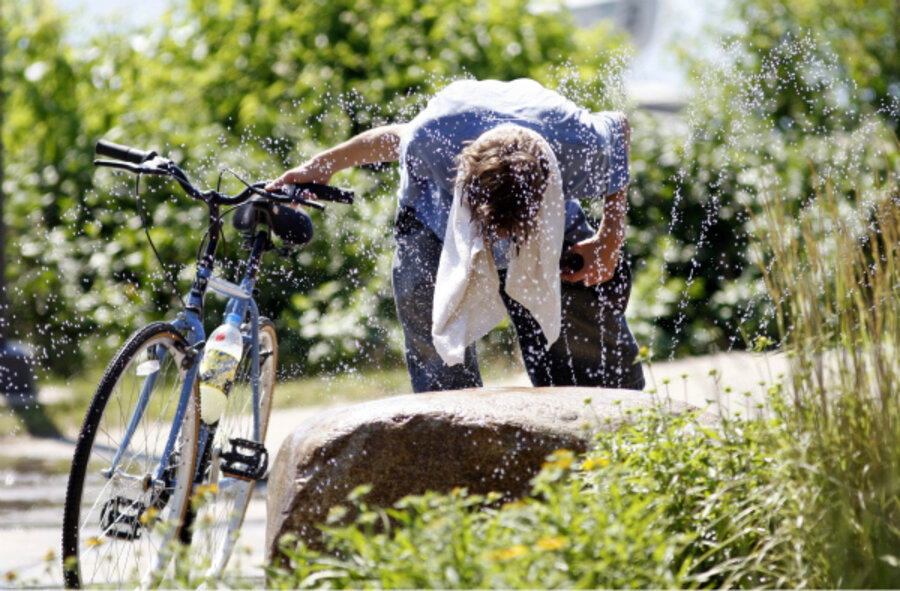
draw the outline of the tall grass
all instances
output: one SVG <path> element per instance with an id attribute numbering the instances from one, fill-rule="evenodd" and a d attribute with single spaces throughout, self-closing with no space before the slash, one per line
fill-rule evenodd
<path id="1" fill-rule="evenodd" d="M 806 518 L 814 521 L 803 551 L 806 562 L 822 565 L 816 587 L 900 587 L 900 389 L 900 191 L 896 177 L 890 174 L 880 183 L 857 189 L 853 195 L 837 195 L 829 182 L 820 183 L 821 189 L 803 208 L 793 211 L 777 199 L 767 203 L 758 222 L 757 254 L 768 292 L 776 305 L 783 348 L 792 358 L 789 404 L 780 417 L 794 438 L 797 472 L 792 486 L 807 489 L 816 503 Z"/>

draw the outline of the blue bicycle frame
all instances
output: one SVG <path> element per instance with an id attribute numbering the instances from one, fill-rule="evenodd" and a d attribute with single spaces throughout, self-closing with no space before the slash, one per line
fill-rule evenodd
<path id="1" fill-rule="evenodd" d="M 235 314 L 242 318 L 249 316 L 250 335 L 245 335 L 245 354 L 251 354 L 251 383 L 254 419 L 254 440 L 260 441 L 259 391 L 260 353 L 258 344 L 259 332 L 259 313 L 257 305 L 252 296 L 266 240 L 266 233 L 258 233 L 254 240 L 246 273 L 240 285 L 213 276 L 215 253 L 218 243 L 218 234 L 212 233 L 204 254 L 198 262 L 198 269 L 184 311 L 180 313 L 173 325 L 185 334 L 189 344 L 197 354 L 186 373 L 172 425 L 163 453 L 153 479 L 155 484 L 163 484 L 163 473 L 168 464 L 195 388 L 199 364 L 199 344 L 204 342 L 206 337 L 202 320 L 204 299 L 208 288 L 229 298 L 224 315 Z M 158 375 L 154 371 L 145 379 L 140 396 L 123 437 L 122 443 L 105 473 L 110 477 L 114 473 L 134 434 L 146 409 Z M 202 423 L 198 439 L 198 448 L 202 450 L 214 430 Z M 210 213 L 217 217 L 217 210 Z"/>

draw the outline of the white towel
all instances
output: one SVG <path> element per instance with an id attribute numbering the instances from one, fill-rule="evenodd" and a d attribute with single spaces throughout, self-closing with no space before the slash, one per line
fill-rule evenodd
<path id="1" fill-rule="evenodd" d="M 465 348 L 487 333 L 504 319 L 507 312 L 499 292 L 499 279 L 492 252 L 485 245 L 480 232 L 471 222 L 471 209 L 461 198 L 461 191 L 457 188 L 454 194 L 435 284 L 432 336 L 435 348 L 446 364 L 453 365 L 463 362 Z M 561 324 L 559 262 L 562 250 L 565 224 L 565 206 L 559 167 L 551 148 L 544 138 L 537 134 L 549 163 L 550 175 L 537 216 L 538 224 L 519 248 L 510 247 L 506 284 L 506 293 L 530 312 L 547 338 L 548 346 L 558 339 Z"/>

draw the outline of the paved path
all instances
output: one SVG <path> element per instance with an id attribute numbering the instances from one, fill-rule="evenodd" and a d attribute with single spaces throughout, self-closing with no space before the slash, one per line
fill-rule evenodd
<path id="1" fill-rule="evenodd" d="M 0 535 L 4 547 L 0 555 L 0 588 L 25 584 L 43 587 L 58 587 L 62 578 L 58 561 L 61 517 L 66 477 L 59 467 L 72 458 L 73 445 L 69 442 L 20 437 L 0 437 Z M 731 353 L 655 364 L 646 369 L 648 390 L 654 389 L 662 395 L 720 412 L 756 413 L 768 387 L 787 371 L 786 360 L 777 356 L 762 356 L 744 353 Z M 262 565 L 265 534 L 265 486 L 261 485 L 255 490 L 238 546 L 242 550 L 233 563 L 235 576 L 250 577 L 262 584 Z M 329 407 L 321 406 L 301 409 L 280 410 L 273 413 L 267 444 L 274 458 L 284 439 L 303 420 Z M 522 373 L 486 385 L 495 386 L 529 386 L 527 377 Z"/>

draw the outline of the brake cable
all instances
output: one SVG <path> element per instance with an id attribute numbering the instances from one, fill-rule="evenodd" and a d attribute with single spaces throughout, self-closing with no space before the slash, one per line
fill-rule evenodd
<path id="1" fill-rule="evenodd" d="M 236 205 L 230 207 L 219 213 L 215 220 L 208 226 L 199 246 L 197 258 L 199 258 L 209 237 L 211 232 L 215 231 L 219 233 L 220 240 L 223 250 L 221 260 L 227 259 L 227 242 L 223 228 L 225 218 L 242 205 Z M 217 182 L 216 189 L 217 194 L 221 191 L 221 187 L 222 179 L 225 173 L 230 173 L 242 183 L 248 187 L 252 186 L 229 168 L 220 170 Z"/>
<path id="2" fill-rule="evenodd" d="M 166 279 L 181 303 L 182 307 L 186 307 L 185 302 L 179 290 L 176 282 L 174 278 L 163 262 L 160 254 L 155 245 L 149 232 L 149 225 L 142 202 L 139 185 L 141 174 L 137 173 L 135 181 L 135 190 L 137 207 L 144 231 L 152 250 L 158 261 Z"/>

